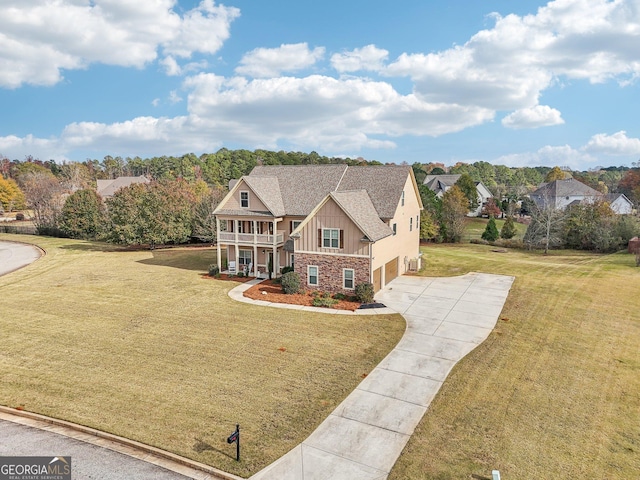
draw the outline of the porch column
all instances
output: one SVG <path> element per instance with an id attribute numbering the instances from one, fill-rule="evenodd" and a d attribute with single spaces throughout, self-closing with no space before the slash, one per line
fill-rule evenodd
<path id="1" fill-rule="evenodd" d="M 216 241 L 217 259 L 217 263 L 218 269 L 221 273 L 222 269 L 221 254 L 220 238 L 220 221 L 218 217 L 216 215 Z"/>
<path id="2" fill-rule="evenodd" d="M 273 276 L 275 279 L 280 270 L 280 266 L 279 268 L 280 261 L 277 250 L 277 220 L 273 220 L 273 266 L 272 264 L 273 269 Z"/>
<path id="3" fill-rule="evenodd" d="M 237 251 L 238 238 L 238 234 L 240 222 L 239 220 L 233 220 L 234 224 L 234 235 L 235 239 L 236 249 Z"/>
<path id="4" fill-rule="evenodd" d="M 253 230 L 252 228 L 253 234 L 253 243 L 256 244 L 257 242 L 257 224 L 256 220 L 252 220 Z"/>
<path id="5" fill-rule="evenodd" d="M 254 242 L 253 253 L 253 263 L 254 273 L 254 277 L 258 277 L 257 255 L 257 246 Z"/>

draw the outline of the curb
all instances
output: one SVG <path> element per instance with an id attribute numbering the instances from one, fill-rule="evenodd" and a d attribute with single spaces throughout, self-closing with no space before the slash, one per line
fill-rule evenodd
<path id="1" fill-rule="evenodd" d="M 154 464 L 183 475 L 189 475 L 189 472 L 185 472 L 185 468 L 195 471 L 191 473 L 198 475 L 191 478 L 203 478 L 202 473 L 207 474 L 208 478 L 226 480 L 245 480 L 244 478 L 228 473 L 210 466 L 155 447 L 89 427 L 23 410 L 18 410 L 13 408 L 0 405 L 0 419 L 9 421 L 45 430 L 51 430 L 45 427 L 51 425 L 62 427 L 62 431 L 53 431 L 56 433 L 73 438 L 72 431 L 85 434 L 117 444 L 113 446 L 108 445 L 103 442 L 98 443 L 78 438 L 76 439 L 118 452 Z M 144 458 L 135 455 L 122 448 L 114 448 L 118 445 L 123 446 L 145 454 Z M 25 422 L 11 416 L 30 420 L 33 422 Z M 64 430 L 71 430 L 65 434 Z"/>

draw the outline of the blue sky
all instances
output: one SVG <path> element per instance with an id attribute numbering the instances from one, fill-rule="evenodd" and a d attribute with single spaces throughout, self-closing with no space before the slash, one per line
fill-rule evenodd
<path id="1" fill-rule="evenodd" d="M 0 154 L 14 160 L 30 155 L 41 159 L 74 160 L 112 156 L 148 156 L 212 152 L 222 147 L 317 152 L 322 155 L 359 157 L 386 162 L 488 162 L 513 166 L 559 165 L 581 170 L 599 166 L 628 165 L 640 159 L 640 0 L 472 1 L 403 0 L 395 3 L 372 0 L 333 1 L 281 0 L 277 2 L 192 0 L 29 0 L 4 0 L 0 6 Z"/>

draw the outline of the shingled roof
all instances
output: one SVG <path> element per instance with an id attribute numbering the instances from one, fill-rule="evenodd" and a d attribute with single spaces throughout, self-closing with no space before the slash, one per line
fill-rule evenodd
<path id="1" fill-rule="evenodd" d="M 393 234 L 392 229 L 380 219 L 367 191 L 363 190 L 357 190 L 355 191 L 339 191 L 330 193 L 331 198 L 336 202 L 366 236 L 369 241 L 375 242 Z"/>
<path id="2" fill-rule="evenodd" d="M 129 186 L 136 183 L 148 183 L 151 181 L 142 175 L 137 177 L 119 177 L 115 179 L 105 180 L 97 180 L 97 192 L 101 197 L 106 198 L 113 196 L 115 192 L 121 188 Z"/>
<path id="3" fill-rule="evenodd" d="M 556 180 L 552 182 L 544 184 L 530 195 L 532 196 L 545 197 L 551 198 L 577 196 L 592 197 L 598 197 L 602 196 L 602 193 L 588 186 L 577 180 L 570 178 L 571 179 L 560 180 Z"/>

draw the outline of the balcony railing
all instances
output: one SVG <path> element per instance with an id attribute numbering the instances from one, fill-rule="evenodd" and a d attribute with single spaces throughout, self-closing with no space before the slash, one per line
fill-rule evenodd
<path id="1" fill-rule="evenodd" d="M 284 241 L 284 231 L 278 231 L 276 235 L 266 234 L 253 234 L 247 233 L 225 232 L 220 232 L 218 238 L 220 242 L 243 244 L 269 245 L 270 246 L 274 244 L 274 236 L 276 245 L 282 244 Z"/>

